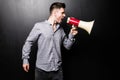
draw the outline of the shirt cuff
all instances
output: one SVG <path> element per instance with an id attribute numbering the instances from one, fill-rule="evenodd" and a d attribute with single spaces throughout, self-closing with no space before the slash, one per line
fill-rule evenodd
<path id="1" fill-rule="evenodd" d="M 24 59 L 23 62 L 23 64 L 29 64 L 29 63 L 28 59 Z"/>
<path id="2" fill-rule="evenodd" d="M 73 36 L 70 32 L 69 37 L 69 38 L 71 41 L 75 41 L 74 34 Z"/>

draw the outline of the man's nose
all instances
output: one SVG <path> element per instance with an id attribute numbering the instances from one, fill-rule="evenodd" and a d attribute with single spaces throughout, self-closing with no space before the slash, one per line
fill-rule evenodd
<path id="1" fill-rule="evenodd" d="M 67 14 L 63 14 L 64 18 L 66 15 Z"/>

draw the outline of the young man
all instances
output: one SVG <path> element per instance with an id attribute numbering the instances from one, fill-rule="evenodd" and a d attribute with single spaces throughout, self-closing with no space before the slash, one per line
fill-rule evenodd
<path id="1" fill-rule="evenodd" d="M 23 46 L 22 52 L 23 66 L 24 71 L 28 72 L 29 70 L 29 62 L 28 60 L 30 56 L 29 55 L 31 51 L 31 47 L 33 43 L 37 40 L 38 47 L 37 54 L 36 64 L 35 71 L 35 80 L 63 80 L 63 78 L 61 66 L 62 62 L 61 57 L 61 45 L 63 44 L 65 48 L 69 50 L 70 49 L 72 45 L 75 41 L 74 37 L 78 32 L 75 28 L 71 28 L 70 32 L 68 36 L 68 38 L 66 35 L 63 29 L 60 25 L 60 24 L 64 18 L 65 16 L 65 4 L 60 2 L 54 2 L 50 7 L 50 15 L 48 19 L 42 22 L 39 22 L 35 24 L 29 35 L 26 40 L 24 45 Z"/>

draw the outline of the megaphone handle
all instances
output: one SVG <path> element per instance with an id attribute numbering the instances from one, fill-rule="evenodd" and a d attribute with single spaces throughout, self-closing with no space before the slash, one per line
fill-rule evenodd
<path id="1" fill-rule="evenodd" d="M 74 25 L 72 25 L 72 29 L 76 29 L 78 28 Z"/>
<path id="2" fill-rule="evenodd" d="M 75 28 L 74 24 L 73 26 L 72 24 L 72 28 Z"/>
<path id="3" fill-rule="evenodd" d="M 71 25 L 73 26 L 71 27 L 76 29 L 78 27 L 74 25 Z"/>

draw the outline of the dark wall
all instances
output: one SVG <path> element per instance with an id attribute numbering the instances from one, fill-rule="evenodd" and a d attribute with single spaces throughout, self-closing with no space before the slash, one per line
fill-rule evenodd
<path id="1" fill-rule="evenodd" d="M 94 80 L 112 80 L 112 74 L 113 68 L 112 70 L 114 55 L 109 53 L 115 53 L 116 51 L 115 47 L 113 47 L 117 44 L 118 32 L 116 31 L 116 27 L 113 22 L 114 16 L 112 13 L 114 9 L 113 7 L 111 11 L 111 5 L 109 0 L 53 0 L 56 1 L 61 1 L 66 3 L 66 15 L 75 17 L 79 19 L 88 21 L 94 19 L 95 21 L 92 31 L 90 35 L 89 36 L 85 30 L 79 29 L 79 33 L 76 37 L 76 41 L 71 50 L 67 52 L 64 48 L 62 51 L 63 59 L 63 65 L 64 75 L 66 80 L 85 80 L 89 79 Z M 1 78 L 4 78 L 4 80 L 10 79 L 13 80 L 33 80 L 34 78 L 34 74 L 35 51 L 33 51 L 34 54 L 32 54 L 30 62 L 31 64 L 31 69 L 29 73 L 25 73 L 22 68 L 21 51 L 23 45 L 26 38 L 33 26 L 36 22 L 44 20 L 48 18 L 49 14 L 49 8 L 50 4 L 54 1 L 48 0 L 0 0 L 0 68 Z M 71 27 L 65 27 L 66 30 Z M 5 76 L 7 77 L 2 77 Z"/>

